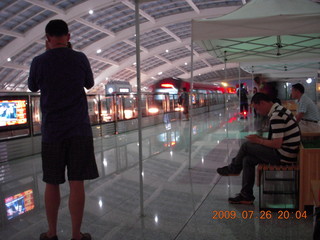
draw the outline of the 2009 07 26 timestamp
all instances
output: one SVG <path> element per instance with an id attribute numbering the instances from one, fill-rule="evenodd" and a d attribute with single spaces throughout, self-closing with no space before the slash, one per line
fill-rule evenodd
<path id="1" fill-rule="evenodd" d="M 296 219 L 298 220 L 303 219 L 307 219 L 307 215 L 306 211 L 295 211 L 281 210 L 277 212 L 273 212 L 269 210 L 266 211 L 262 210 L 258 212 L 251 210 L 245 210 L 240 212 L 227 210 L 221 210 L 219 211 L 215 210 L 213 211 L 212 212 L 212 219 L 216 220 L 223 219 L 254 219 L 269 220 L 274 219 L 281 220 Z"/>

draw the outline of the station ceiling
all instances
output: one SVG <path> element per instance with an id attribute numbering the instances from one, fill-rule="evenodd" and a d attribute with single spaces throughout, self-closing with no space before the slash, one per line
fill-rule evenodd
<path id="1" fill-rule="evenodd" d="M 27 81 L 30 64 L 33 58 L 45 51 L 45 43 L 44 32 L 45 26 L 51 19 L 63 19 L 68 23 L 71 36 L 71 42 L 74 49 L 84 52 L 89 59 L 95 78 L 95 85 L 89 93 L 104 94 L 104 85 L 111 80 L 129 81 L 135 87 L 136 80 L 135 5 L 134 0 L 0 0 L 0 91 L 27 91 Z M 141 59 L 141 78 L 142 86 L 148 86 L 159 79 L 170 77 L 190 78 L 191 64 L 191 19 L 197 19 L 218 17 L 234 11 L 247 2 L 244 0 L 156 0 L 139 2 Z M 228 63 L 224 71 L 225 64 L 211 56 L 203 49 L 194 44 L 194 81 L 201 82 L 212 82 L 234 80 L 240 77 L 250 79 L 252 74 L 239 70 L 238 64 Z"/>

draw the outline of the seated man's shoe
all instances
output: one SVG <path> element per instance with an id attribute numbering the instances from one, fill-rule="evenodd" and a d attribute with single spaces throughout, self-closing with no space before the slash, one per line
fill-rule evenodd
<path id="1" fill-rule="evenodd" d="M 253 198 L 253 200 L 247 199 L 240 194 L 239 193 L 236 197 L 232 198 L 230 198 L 228 199 L 229 203 L 234 204 L 243 204 L 252 205 L 254 200 Z"/>
<path id="2" fill-rule="evenodd" d="M 58 237 L 57 236 L 49 237 L 48 238 L 47 233 L 41 233 L 40 236 L 40 240 L 58 240 Z"/>
<path id="3" fill-rule="evenodd" d="M 81 233 L 82 236 L 80 240 L 92 240 L 92 238 L 90 234 L 88 233 Z M 72 239 L 70 240 L 74 240 L 76 239 Z"/>
<path id="4" fill-rule="evenodd" d="M 217 170 L 218 174 L 220 174 L 222 176 L 236 176 L 240 175 L 240 172 L 233 172 L 229 170 L 228 166 L 224 166 L 226 167 L 218 168 Z"/>

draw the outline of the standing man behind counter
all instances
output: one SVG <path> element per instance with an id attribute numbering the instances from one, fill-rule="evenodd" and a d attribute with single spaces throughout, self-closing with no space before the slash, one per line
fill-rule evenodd
<path id="1" fill-rule="evenodd" d="M 304 94 L 305 90 L 303 85 L 299 83 L 292 85 L 292 98 L 297 99 L 298 107 L 296 117 L 298 123 L 299 121 L 299 126 L 302 132 L 320 132 L 320 127 L 319 123 L 320 117 L 319 113 L 318 108 L 314 102 L 307 96 Z"/>
<path id="2" fill-rule="evenodd" d="M 43 180 L 46 184 L 45 195 L 45 206 L 49 230 L 40 235 L 40 240 L 58 240 L 57 233 L 57 227 L 58 213 L 60 202 L 60 184 L 65 183 L 65 168 L 67 168 L 67 174 L 70 188 L 69 203 L 69 207 L 72 225 L 72 240 L 91 240 L 90 233 L 80 233 L 82 221 L 85 201 L 84 180 L 93 179 L 98 177 L 98 172 L 94 153 L 92 132 L 88 112 L 87 100 L 84 88 L 90 89 L 94 84 L 93 76 L 89 61 L 83 53 L 75 51 L 67 47 L 70 36 L 67 24 L 62 20 L 57 19 L 49 22 L 45 29 L 47 39 L 46 43 L 47 51 L 33 59 L 30 70 L 28 85 L 29 89 L 34 92 L 41 91 L 41 97 L 40 97 L 42 116 L 42 158 Z"/>

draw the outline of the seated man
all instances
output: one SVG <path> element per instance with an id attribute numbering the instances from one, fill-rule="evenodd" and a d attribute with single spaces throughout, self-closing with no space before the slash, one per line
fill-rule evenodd
<path id="1" fill-rule="evenodd" d="M 301 131 L 304 132 L 320 132 L 320 126 L 318 123 L 320 119 L 320 116 L 317 105 L 307 96 L 304 93 L 304 87 L 302 84 L 298 83 L 293 85 L 292 86 L 292 97 L 298 101 L 298 107 L 296 116 L 295 116 L 299 125 Z"/>
<path id="2" fill-rule="evenodd" d="M 255 198 L 253 194 L 253 189 L 255 178 L 255 166 L 260 163 L 274 164 L 289 163 L 295 162 L 299 151 L 300 139 L 300 133 L 298 125 L 294 117 L 291 112 L 277 103 L 273 103 L 271 99 L 266 95 L 262 93 L 256 93 L 252 98 L 251 102 L 258 114 L 269 117 L 269 131 L 268 138 L 263 138 L 257 135 L 249 135 L 246 137 L 248 141 L 242 144 L 238 153 L 229 165 L 221 168 L 216 169 L 218 173 L 223 176 L 232 176 L 239 175 L 243 169 L 242 182 L 242 188 L 240 194 L 233 198 L 229 198 L 229 203 L 240 204 L 252 204 Z"/>

